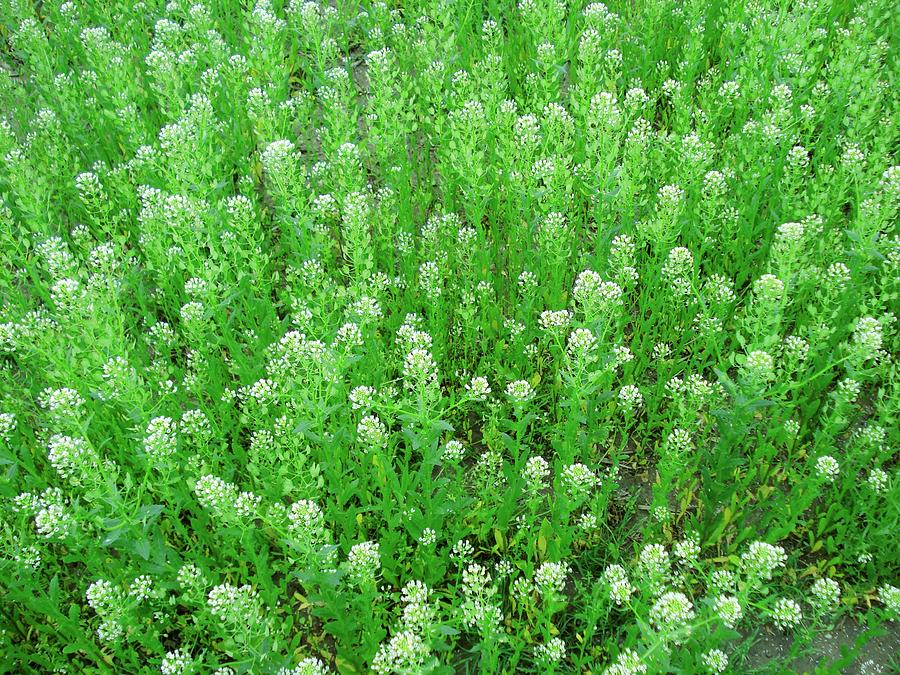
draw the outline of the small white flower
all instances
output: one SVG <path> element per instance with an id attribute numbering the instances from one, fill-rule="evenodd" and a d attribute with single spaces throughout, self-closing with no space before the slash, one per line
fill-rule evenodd
<path id="1" fill-rule="evenodd" d="M 488 380 L 484 377 L 477 376 L 472 378 L 470 382 L 466 384 L 465 388 L 471 398 L 475 400 L 484 401 L 491 392 Z"/>
<path id="2" fill-rule="evenodd" d="M 647 544 L 642 549 L 639 556 L 639 566 L 646 576 L 651 577 L 663 577 L 669 573 L 670 567 L 670 558 L 668 553 L 664 546 L 660 544 Z"/>
<path id="3" fill-rule="evenodd" d="M 16 429 L 17 425 L 16 417 L 13 413 L 5 412 L 0 414 L 0 440 L 9 443 L 13 433 Z"/>
<path id="4" fill-rule="evenodd" d="M 667 592 L 660 597 L 650 609 L 650 619 L 659 631 L 666 633 L 673 633 L 681 631 L 690 632 L 690 623 L 695 617 L 692 602 L 681 592 Z M 676 636 L 675 641 L 681 641 Z"/>
<path id="5" fill-rule="evenodd" d="M 743 610 L 737 597 L 729 595 L 718 595 L 713 602 L 714 609 L 717 615 L 727 627 L 734 629 L 743 617 Z"/>
<path id="6" fill-rule="evenodd" d="M 577 462 L 564 468 L 561 476 L 561 480 L 567 494 L 570 499 L 578 499 L 586 497 L 597 484 L 598 480 L 597 476 L 586 466 Z"/>
<path id="7" fill-rule="evenodd" d="M 144 440 L 144 450 L 150 459 L 156 461 L 168 458 L 175 454 L 177 440 L 175 423 L 170 417 L 159 416 L 153 419 L 147 424 Z"/>
<path id="8" fill-rule="evenodd" d="M 756 350 L 747 355 L 744 367 L 748 377 L 755 381 L 762 382 L 766 382 L 775 378 L 775 368 L 773 356 L 762 350 Z"/>
<path id="9" fill-rule="evenodd" d="M 524 380 L 519 380 L 508 383 L 506 390 L 507 396 L 517 405 L 522 405 L 531 400 L 534 396 L 534 390 L 528 381 Z"/>
<path id="10" fill-rule="evenodd" d="M 535 660 L 545 665 L 557 664 L 563 660 L 565 656 L 566 650 L 565 644 L 561 638 L 558 637 L 550 639 L 547 643 L 535 646 Z"/>
<path id="11" fill-rule="evenodd" d="M 162 661 L 160 668 L 162 675 L 180 675 L 186 671 L 192 664 L 192 658 L 188 653 L 180 649 L 167 652 Z"/>
<path id="12" fill-rule="evenodd" d="M 778 627 L 784 630 L 799 625 L 802 619 L 802 612 L 798 603 L 792 599 L 778 598 L 775 602 L 771 612 L 773 621 Z"/>
<path id="13" fill-rule="evenodd" d="M 784 567 L 787 557 L 783 548 L 779 546 L 774 546 L 765 542 L 757 541 L 750 544 L 748 551 L 741 555 L 742 567 L 749 576 L 758 578 L 766 581 L 771 580 L 773 572 L 780 567 Z"/>
<path id="14" fill-rule="evenodd" d="M 861 390 L 861 386 L 859 382 L 851 378 L 845 378 L 838 382 L 836 389 L 836 394 L 840 403 L 850 404 L 856 402 Z"/>
<path id="15" fill-rule="evenodd" d="M 320 542 L 325 537 L 325 526 L 324 515 L 318 504 L 311 500 L 299 500 L 292 504 L 287 516 L 289 523 L 288 527 L 291 533 L 301 539 L 314 543 Z"/>
<path id="16" fill-rule="evenodd" d="M 550 596 L 563 593 L 567 577 L 570 571 L 569 565 L 564 562 L 545 562 L 535 571 L 534 580 L 535 586 L 545 595 Z"/>
<path id="17" fill-rule="evenodd" d="M 642 662 L 640 656 L 633 650 L 629 648 L 625 648 L 619 654 L 615 662 L 604 671 L 604 675 L 645 675 L 648 671 L 647 665 Z"/>
<path id="18" fill-rule="evenodd" d="M 614 564 L 606 567 L 602 575 L 604 582 L 610 586 L 609 594 L 610 600 L 620 606 L 629 600 L 632 594 L 638 590 L 628 580 L 625 570 L 619 565 Z"/>
<path id="19" fill-rule="evenodd" d="M 388 675 L 394 673 L 412 673 L 425 672 L 424 667 L 430 651 L 428 646 L 417 633 L 411 630 L 405 630 L 389 638 L 387 644 L 380 645 L 371 665 L 372 671 L 378 675 Z"/>
<path id="20" fill-rule="evenodd" d="M 577 526 L 586 533 L 592 532 L 598 528 L 598 519 L 592 512 L 584 512 L 577 517 Z"/>
<path id="21" fill-rule="evenodd" d="M 570 333 L 567 343 L 567 350 L 569 357 L 575 361 L 589 361 L 593 360 L 593 353 L 597 345 L 597 340 L 593 333 L 588 329 L 584 328 L 577 328 Z"/>
<path id="22" fill-rule="evenodd" d="M 571 320 L 571 313 L 567 310 L 560 310 L 556 311 L 550 310 L 546 310 L 540 313 L 539 322 L 542 329 L 548 332 L 560 332 L 567 328 Z"/>
<path id="23" fill-rule="evenodd" d="M 701 656 L 701 660 L 706 667 L 709 673 L 714 674 L 724 673 L 728 665 L 728 657 L 724 652 L 718 649 L 714 649 L 705 653 Z"/>
<path id="24" fill-rule="evenodd" d="M 366 541 L 355 545 L 351 548 L 346 565 L 349 578 L 356 583 L 361 585 L 374 582 L 376 576 L 381 566 L 380 547 L 377 542 Z"/>
<path id="25" fill-rule="evenodd" d="M 406 356 L 404 360 L 403 372 L 404 384 L 408 390 L 415 391 L 422 387 L 430 389 L 436 388 L 438 383 L 438 376 L 437 367 L 431 352 L 426 349 L 417 347 L 411 350 Z"/>
<path id="26" fill-rule="evenodd" d="M 152 592 L 152 580 L 150 576 L 146 575 L 140 575 L 133 580 L 128 591 L 129 595 L 134 598 L 139 602 L 141 602 L 149 598 Z"/>
<path id="27" fill-rule="evenodd" d="M 876 467 L 871 469 L 867 481 L 872 490 L 877 494 L 883 493 L 887 488 L 889 480 L 888 474 L 880 468 Z"/>
<path id="28" fill-rule="evenodd" d="M 207 604 L 211 613 L 217 618 L 228 623 L 245 625 L 258 614 L 258 594 L 248 584 L 240 587 L 229 584 L 222 584 L 211 589 L 207 597 Z"/>
<path id="29" fill-rule="evenodd" d="M 526 483 L 528 490 L 533 493 L 539 492 L 544 485 L 546 478 L 549 476 L 550 470 L 548 462 L 542 456 L 538 455 L 529 458 L 523 470 L 522 476 Z"/>
<path id="30" fill-rule="evenodd" d="M 437 534 L 435 530 L 431 528 L 425 528 L 422 533 L 418 540 L 421 545 L 426 547 L 431 546 L 435 544 L 437 538 Z"/>
<path id="31" fill-rule="evenodd" d="M 900 588 L 889 584 L 885 584 L 878 588 L 878 597 L 885 606 L 888 611 L 896 617 L 900 616 Z"/>
<path id="32" fill-rule="evenodd" d="M 816 473 L 820 478 L 829 482 L 834 482 L 838 475 L 840 470 L 839 463 L 832 456 L 825 455 L 818 458 L 815 465 Z"/>
<path id="33" fill-rule="evenodd" d="M 618 396 L 618 400 L 624 411 L 629 414 L 632 414 L 643 405 L 643 397 L 639 389 L 634 385 L 625 385 L 620 390 Z"/>
<path id="34" fill-rule="evenodd" d="M 371 449 L 384 449 L 388 446 L 389 434 L 387 428 L 381 420 L 376 415 L 367 415 L 361 419 L 357 426 L 357 438 L 364 452 L 368 452 Z"/>
<path id="35" fill-rule="evenodd" d="M 442 460 L 451 464 L 459 462 L 463 457 L 465 450 L 463 443 L 455 439 L 451 439 L 445 444 L 442 456 Z"/>
<path id="36" fill-rule="evenodd" d="M 811 591 L 817 605 L 824 610 L 831 610 L 835 608 L 840 601 L 841 591 L 838 582 L 830 578 L 824 577 L 816 580 L 811 587 Z"/>

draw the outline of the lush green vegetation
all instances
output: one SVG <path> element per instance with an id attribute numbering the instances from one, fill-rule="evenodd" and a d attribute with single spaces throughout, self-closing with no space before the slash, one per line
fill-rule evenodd
<path id="1" fill-rule="evenodd" d="M 6 0 L 0 11 L 0 252 L 0 671 L 20 673 L 537 673 L 778 672 L 848 615 L 874 635 L 898 616 L 898 298 L 900 270 L 896 9 L 889 0 L 635 1 L 487 0 L 379 2 Z M 791 648 L 770 662 L 748 656 L 759 634 L 783 633 Z"/>

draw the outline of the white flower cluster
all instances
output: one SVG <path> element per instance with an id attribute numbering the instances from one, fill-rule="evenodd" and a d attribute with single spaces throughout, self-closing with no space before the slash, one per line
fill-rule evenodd
<path id="1" fill-rule="evenodd" d="M 886 610 L 892 614 L 895 619 L 900 616 L 900 588 L 889 584 L 884 584 L 878 588 L 878 597 L 885 606 Z"/>
<path id="2" fill-rule="evenodd" d="M 784 283 L 774 275 L 770 274 L 764 274 L 754 282 L 753 288 L 756 299 L 760 302 L 769 305 L 774 305 L 779 303 L 783 296 L 785 288 Z"/>
<path id="3" fill-rule="evenodd" d="M 439 384 L 437 367 L 431 352 L 423 348 L 413 348 L 404 358 L 403 372 L 404 386 L 411 391 L 416 391 L 421 389 L 434 390 Z"/>
<path id="4" fill-rule="evenodd" d="M 599 274 L 591 270 L 583 270 L 576 278 L 572 294 L 577 306 L 584 312 L 586 319 L 590 322 L 605 315 L 614 308 L 620 306 L 623 302 L 624 291 L 618 284 L 612 281 L 604 281 Z"/>
<path id="5" fill-rule="evenodd" d="M 48 459 L 61 478 L 70 482 L 74 485 L 82 485 L 89 480 L 91 474 L 97 470 L 98 460 L 94 452 L 87 442 L 83 439 L 56 434 L 50 440 L 48 446 Z"/>
<path id="6" fill-rule="evenodd" d="M 363 337 L 362 332 L 358 324 L 351 322 L 346 322 L 339 327 L 335 337 L 333 346 L 340 347 L 349 352 L 363 345 Z"/>
<path id="7" fill-rule="evenodd" d="M 311 500 L 299 500 L 292 504 L 288 514 L 288 528 L 291 533 L 298 538 L 314 545 L 323 541 L 326 537 L 326 532 L 324 515 L 318 504 Z"/>
<path id="8" fill-rule="evenodd" d="M 620 390 L 618 394 L 618 400 L 621 407 L 626 414 L 633 415 L 643 404 L 643 396 L 639 388 L 634 385 L 625 385 Z"/>
<path id="9" fill-rule="evenodd" d="M 721 649 L 713 649 L 701 655 L 701 661 L 709 673 L 715 675 L 725 672 L 728 666 L 728 657 Z"/>
<path id="10" fill-rule="evenodd" d="M 794 627 L 800 624 L 802 617 L 802 612 L 798 603 L 792 599 L 778 598 L 775 602 L 771 610 L 772 619 L 776 626 L 784 630 Z"/>
<path id="11" fill-rule="evenodd" d="M 673 295 L 683 298 L 689 297 L 693 291 L 692 280 L 694 261 L 693 255 L 689 249 L 682 247 L 676 247 L 670 251 L 661 271 L 664 278 L 669 282 Z"/>
<path id="12" fill-rule="evenodd" d="M 348 397 L 353 410 L 370 411 L 376 404 L 378 393 L 375 388 L 365 385 L 361 385 L 352 389 Z"/>
<path id="13" fill-rule="evenodd" d="M 869 475 L 867 479 L 867 483 L 876 494 L 880 494 L 886 491 L 889 480 L 888 474 L 882 469 L 878 467 L 874 467 L 870 471 Z"/>
<path id="14" fill-rule="evenodd" d="M 462 574 L 462 589 L 463 601 L 461 607 L 463 623 L 468 627 L 477 627 L 484 634 L 492 634 L 498 631 L 503 616 L 499 605 L 496 600 L 497 590 L 493 584 L 489 572 L 477 562 L 468 565 Z"/>
<path id="15" fill-rule="evenodd" d="M 162 675 L 181 675 L 187 671 L 193 664 L 193 660 L 189 653 L 181 649 L 177 649 L 166 653 L 161 663 L 160 668 Z"/>
<path id="16" fill-rule="evenodd" d="M 761 350 L 755 350 L 747 354 L 744 366 L 744 370 L 747 378 L 754 382 L 763 383 L 770 381 L 775 378 L 775 362 L 773 357 L 765 351 Z"/>
<path id="17" fill-rule="evenodd" d="M 13 549 L 12 559 L 24 570 L 27 570 L 33 573 L 39 570 L 42 562 L 41 552 L 35 545 L 21 545 L 18 535 L 13 535 L 12 539 Z"/>
<path id="18" fill-rule="evenodd" d="M 0 413 L 0 440 L 6 443 L 10 442 L 13 434 L 17 427 L 16 416 L 10 412 Z"/>
<path id="19" fill-rule="evenodd" d="M 592 470 L 580 463 L 575 463 L 564 468 L 562 472 L 561 479 L 564 488 L 569 499 L 573 500 L 577 500 L 586 498 L 590 492 L 598 484 L 599 480 Z"/>
<path id="20" fill-rule="evenodd" d="M 738 598 L 731 595 L 718 595 L 713 602 L 713 607 L 716 614 L 727 627 L 734 629 L 743 617 L 743 609 Z"/>
<path id="21" fill-rule="evenodd" d="M 855 357 L 861 362 L 880 359 L 883 342 L 883 328 L 876 318 L 868 316 L 858 319 L 852 338 L 852 347 Z"/>
<path id="22" fill-rule="evenodd" d="M 529 382 L 525 380 L 518 380 L 509 383 L 506 388 L 506 393 L 515 405 L 522 406 L 534 397 L 534 390 Z"/>
<path id="23" fill-rule="evenodd" d="M 670 571 L 671 563 L 668 551 L 662 544 L 647 544 L 642 549 L 638 558 L 638 564 L 639 568 L 647 580 L 651 581 L 653 586 L 660 588 L 662 583 L 667 577 Z"/>
<path id="24" fill-rule="evenodd" d="M 389 439 L 389 433 L 387 428 L 381 420 L 375 415 L 366 415 L 360 421 L 357 426 L 357 439 L 363 451 L 368 452 L 373 449 L 382 450 L 387 447 Z"/>
<path id="25" fill-rule="evenodd" d="M 673 635 L 673 634 L 690 632 L 690 624 L 696 616 L 691 601 L 681 592 L 667 592 L 660 597 L 650 609 L 650 619 L 659 631 L 671 637 L 675 642 L 679 642 L 683 639 L 681 635 Z"/>
<path id="26" fill-rule="evenodd" d="M 381 566 L 380 545 L 373 541 L 365 541 L 353 546 L 349 552 L 346 567 L 348 577 L 355 583 L 362 586 L 374 583 L 376 577 Z"/>
<path id="27" fill-rule="evenodd" d="M 78 527 L 75 517 L 68 509 L 69 503 L 62 491 L 58 488 L 48 488 L 39 495 L 28 492 L 22 493 L 16 496 L 13 501 L 13 510 L 34 517 L 34 523 L 37 533 L 48 539 L 55 540 L 64 540 L 72 536 Z"/>
<path id="28" fill-rule="evenodd" d="M 240 491 L 237 486 L 211 474 L 207 474 L 200 477 L 195 484 L 194 492 L 200 505 L 211 512 L 215 516 L 227 521 L 242 520 L 256 517 L 263 498 L 247 491 Z"/>
<path id="29" fill-rule="evenodd" d="M 541 593 L 545 600 L 552 599 L 561 595 L 564 591 L 567 578 L 570 572 L 570 568 L 568 564 L 564 562 L 546 562 L 541 564 L 535 572 L 534 577 L 534 583 L 536 587 Z"/>
<path id="30" fill-rule="evenodd" d="M 834 457 L 827 455 L 823 455 L 816 460 L 815 465 L 815 469 L 818 476 L 822 479 L 828 482 L 834 482 L 838 476 L 840 471 L 840 465 Z"/>
<path id="31" fill-rule="evenodd" d="M 536 494 L 544 487 L 546 480 L 550 473 L 550 468 L 548 463 L 540 454 L 529 458 L 526 463 L 522 473 L 522 477 L 526 484 L 526 487 L 530 493 Z"/>
<path id="32" fill-rule="evenodd" d="M 569 358 L 576 362 L 588 362 L 594 359 L 593 354 L 597 345 L 597 339 L 591 330 L 585 328 L 577 328 L 569 334 L 567 345 L 567 351 Z"/>
<path id="33" fill-rule="evenodd" d="M 602 575 L 602 579 L 609 587 L 609 596 L 611 601 L 620 606 L 629 601 L 631 597 L 638 589 L 630 583 L 624 568 L 617 564 L 613 564 L 606 567 Z"/>
<path id="34" fill-rule="evenodd" d="M 674 555 L 684 564 L 691 564 L 697 561 L 701 552 L 698 533 L 690 533 L 683 539 L 676 542 L 673 548 Z"/>
<path id="35" fill-rule="evenodd" d="M 362 325 L 373 324 L 378 322 L 384 315 L 378 300 L 366 295 L 362 295 L 350 305 L 350 313 L 357 318 Z"/>
<path id="36" fill-rule="evenodd" d="M 402 616 L 402 622 L 405 628 L 415 631 L 420 634 L 427 630 L 433 623 L 435 619 L 435 609 L 429 602 L 431 591 L 422 581 L 412 580 L 403 587 L 401 594 L 401 598 L 404 604 Z"/>
<path id="37" fill-rule="evenodd" d="M 101 641 L 112 643 L 120 639 L 124 633 L 122 621 L 125 611 L 126 597 L 122 590 L 107 580 L 99 579 L 91 584 L 86 591 L 86 599 L 88 604 L 95 612 L 101 620 L 97 630 L 98 637 Z"/>
<path id="38" fill-rule="evenodd" d="M 191 563 L 187 563 L 179 568 L 176 579 L 180 587 L 187 591 L 193 591 L 202 589 L 206 585 L 206 580 L 202 571 L 195 565 Z"/>
<path id="39" fill-rule="evenodd" d="M 326 665 L 319 659 L 315 657 L 308 657 L 303 659 L 292 669 L 283 668 L 278 671 L 278 675 L 326 675 L 330 672 Z M 307 4 L 315 4 L 311 2 Z"/>
<path id="40" fill-rule="evenodd" d="M 152 596 L 153 588 L 152 578 L 148 575 L 140 575 L 134 579 L 129 586 L 128 595 L 133 598 L 138 602 L 142 602 Z"/>
<path id="41" fill-rule="evenodd" d="M 246 625 L 257 616 L 259 609 L 259 598 L 257 593 L 250 585 L 236 586 L 227 583 L 213 587 L 209 592 L 207 598 L 207 605 L 212 615 L 225 623 L 236 625 Z"/>
<path id="42" fill-rule="evenodd" d="M 169 417 L 161 416 L 153 419 L 147 424 L 144 440 L 144 450 L 151 461 L 156 462 L 172 457 L 176 453 L 177 435 L 175 422 Z"/>
<path id="43" fill-rule="evenodd" d="M 569 326 L 571 319 L 571 313 L 567 310 L 544 310 L 539 317 L 539 323 L 542 329 L 551 333 L 561 333 Z"/>
<path id="44" fill-rule="evenodd" d="M 425 664 L 430 654 L 429 647 L 417 633 L 411 630 L 404 630 L 392 636 L 388 642 L 380 646 L 371 664 L 371 670 L 379 675 L 387 675 L 395 673 L 414 673 L 425 672 Z"/>
<path id="45" fill-rule="evenodd" d="M 211 438 L 213 433 L 211 425 L 206 415 L 201 410 L 187 410 L 182 414 L 181 425 L 182 431 L 198 443 L 207 443 Z"/>
<path id="46" fill-rule="evenodd" d="M 491 393 L 491 389 L 487 379 L 485 377 L 475 376 L 471 380 L 465 387 L 467 393 L 473 400 L 484 401 Z"/>
<path id="47" fill-rule="evenodd" d="M 812 585 L 810 589 L 815 603 L 821 611 L 830 611 L 835 609 L 840 601 L 841 593 L 840 585 L 833 579 L 827 577 L 823 577 L 816 580 Z"/>
<path id="48" fill-rule="evenodd" d="M 86 597 L 88 604 L 93 610 L 99 614 L 106 614 L 116 610 L 124 602 L 124 596 L 120 590 L 107 580 L 103 579 L 99 579 L 91 584 L 86 591 Z"/>
<path id="49" fill-rule="evenodd" d="M 685 457 L 693 447 L 693 443 L 689 431 L 679 428 L 675 428 L 667 437 L 665 443 L 665 450 L 670 456 L 678 458 Z"/>
<path id="50" fill-rule="evenodd" d="M 45 389 L 39 397 L 38 402 L 41 407 L 48 411 L 51 417 L 56 420 L 67 419 L 77 419 L 80 415 L 82 409 L 86 403 L 84 398 L 75 390 L 71 388 L 66 387 L 57 389 Z"/>
<path id="51" fill-rule="evenodd" d="M 565 658 L 566 650 L 565 642 L 559 636 L 551 639 L 546 643 L 535 646 L 535 660 L 544 665 L 554 665 L 558 664 Z"/>
<path id="52" fill-rule="evenodd" d="M 784 567 L 787 557 L 783 548 L 760 541 L 750 543 L 748 550 L 741 555 L 741 564 L 744 571 L 748 576 L 767 581 L 772 579 L 773 574 L 777 568 Z"/>
<path id="53" fill-rule="evenodd" d="M 647 673 L 648 669 L 647 665 L 643 663 L 639 655 L 633 649 L 626 648 L 621 651 L 613 664 L 604 670 L 604 675 L 643 675 Z"/>
<path id="54" fill-rule="evenodd" d="M 442 453 L 442 460 L 450 464 L 458 463 L 462 458 L 465 452 L 465 448 L 462 442 L 456 439 L 447 440 Z"/>

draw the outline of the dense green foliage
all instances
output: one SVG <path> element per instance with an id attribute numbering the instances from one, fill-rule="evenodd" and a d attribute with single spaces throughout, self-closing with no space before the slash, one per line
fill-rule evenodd
<path id="1" fill-rule="evenodd" d="M 778 672 L 848 615 L 868 628 L 859 646 L 900 613 L 897 316 L 900 269 L 896 9 L 890 0 L 719 1 L 425 0 L 384 2 L 5 0 L 0 11 L 0 597 L 0 671 L 15 673 L 535 673 Z M 790 647 L 770 662 L 750 654 L 758 634 L 783 632 Z"/>

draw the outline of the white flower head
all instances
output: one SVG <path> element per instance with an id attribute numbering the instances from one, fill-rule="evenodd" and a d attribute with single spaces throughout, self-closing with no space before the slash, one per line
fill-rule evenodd
<path id="1" fill-rule="evenodd" d="M 839 583 L 833 579 L 827 577 L 823 577 L 816 580 L 811 587 L 811 592 L 815 603 L 821 610 L 832 610 L 837 607 L 841 596 L 841 591 Z"/>
<path id="2" fill-rule="evenodd" d="M 840 470 L 840 466 L 836 459 L 828 455 L 823 455 L 816 460 L 815 469 L 818 476 L 822 479 L 828 482 L 834 482 L 839 474 Z"/>
<path id="3" fill-rule="evenodd" d="M 349 578 L 354 582 L 361 585 L 373 583 L 381 566 L 380 545 L 373 541 L 365 541 L 353 546 L 349 552 L 346 567 Z"/>
<path id="4" fill-rule="evenodd" d="M 524 380 L 519 380 L 508 383 L 506 393 L 515 405 L 523 405 L 529 401 L 534 397 L 534 389 L 528 381 Z"/>
<path id="5" fill-rule="evenodd" d="M 772 620 L 782 631 L 799 625 L 802 619 L 802 612 L 798 603 L 792 599 L 778 598 L 773 605 L 771 612 Z"/>

